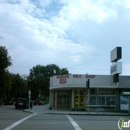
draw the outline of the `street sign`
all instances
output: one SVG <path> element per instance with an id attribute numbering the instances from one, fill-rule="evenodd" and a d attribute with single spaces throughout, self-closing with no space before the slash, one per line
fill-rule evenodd
<path id="1" fill-rule="evenodd" d="M 28 92 L 29 96 L 31 93 L 30 89 Z"/>
<path id="2" fill-rule="evenodd" d="M 29 100 L 31 97 L 31 95 L 28 95 Z"/>

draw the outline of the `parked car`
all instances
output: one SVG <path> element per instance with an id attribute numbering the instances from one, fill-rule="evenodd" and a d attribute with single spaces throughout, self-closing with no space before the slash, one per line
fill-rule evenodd
<path id="1" fill-rule="evenodd" d="M 36 99 L 35 101 L 34 99 L 34 105 L 42 105 L 42 101 L 40 99 Z"/>
<path id="2" fill-rule="evenodd" d="M 28 100 L 25 98 L 18 98 L 15 103 L 15 109 L 23 108 L 24 109 L 28 108 Z"/>

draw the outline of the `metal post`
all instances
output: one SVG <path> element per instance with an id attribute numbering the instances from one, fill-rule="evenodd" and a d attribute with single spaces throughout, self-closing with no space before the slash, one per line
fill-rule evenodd
<path id="1" fill-rule="evenodd" d="M 97 114 L 98 112 L 98 86 L 97 88 Z"/>
<path id="2" fill-rule="evenodd" d="M 89 88 L 88 90 L 88 115 L 89 113 Z"/>
<path id="3" fill-rule="evenodd" d="M 89 113 L 89 99 L 90 95 L 89 92 L 90 84 L 90 80 L 89 78 L 87 82 L 86 80 L 86 87 L 88 91 L 88 115 Z"/>
<path id="4" fill-rule="evenodd" d="M 30 89 L 28 93 L 29 103 L 29 110 L 30 108 L 30 101 L 31 95 L 31 91 Z"/>

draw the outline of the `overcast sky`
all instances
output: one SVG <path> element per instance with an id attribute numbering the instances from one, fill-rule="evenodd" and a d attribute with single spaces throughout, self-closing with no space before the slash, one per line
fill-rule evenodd
<path id="1" fill-rule="evenodd" d="M 118 46 L 122 47 L 122 59 L 119 61 L 122 61 L 123 67 L 122 75 L 130 75 L 130 0 L 0 0 L 0 45 L 6 46 L 11 57 L 13 65 L 9 69 L 10 72 L 28 75 L 30 70 L 33 66 L 39 65 L 55 64 L 62 68 L 67 68 L 71 74 L 101 74 L 110 75 L 110 67 L 112 63 L 110 61 L 110 53 L 114 48 Z"/>

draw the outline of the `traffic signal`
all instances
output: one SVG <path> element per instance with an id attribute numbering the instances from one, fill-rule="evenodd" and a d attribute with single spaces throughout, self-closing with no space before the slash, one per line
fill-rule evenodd
<path id="1" fill-rule="evenodd" d="M 30 82 L 32 81 L 28 82 L 28 89 L 31 90 L 32 88 L 32 82 Z"/>
<path id="2" fill-rule="evenodd" d="M 90 86 L 90 80 L 89 78 L 87 82 L 86 80 L 86 86 L 89 90 Z"/>

